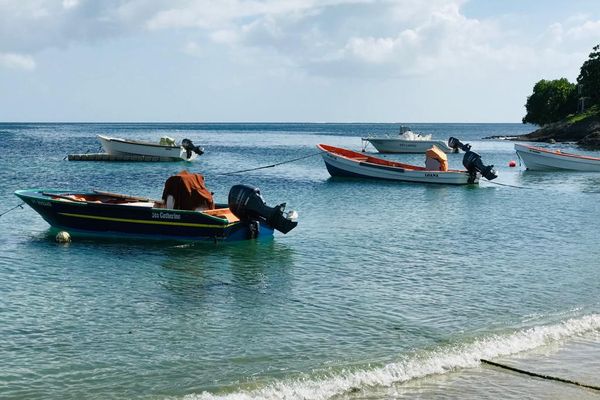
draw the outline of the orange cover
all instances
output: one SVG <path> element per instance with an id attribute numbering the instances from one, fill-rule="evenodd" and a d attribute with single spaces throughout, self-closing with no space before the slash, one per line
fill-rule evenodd
<path id="1" fill-rule="evenodd" d="M 165 203 L 169 195 L 173 196 L 174 200 L 174 209 L 187 210 L 194 210 L 199 207 L 205 209 L 214 209 L 215 206 L 212 194 L 206 188 L 203 176 L 199 174 L 193 174 L 184 170 L 177 174 L 168 178 L 163 191 L 162 198 Z"/>
<path id="2" fill-rule="evenodd" d="M 435 145 L 426 151 L 426 157 L 428 158 L 432 158 L 436 160 L 440 163 L 440 171 L 448 171 L 448 166 L 447 155 L 441 150 L 436 146 Z"/>

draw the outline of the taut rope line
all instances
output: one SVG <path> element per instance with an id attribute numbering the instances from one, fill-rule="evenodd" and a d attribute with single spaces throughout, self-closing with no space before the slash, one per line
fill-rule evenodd
<path id="1" fill-rule="evenodd" d="M 0 217 L 18 208 L 24 209 L 22 207 L 25 203 L 26 202 L 22 202 L 14 207 L 0 214 Z"/>
<path id="2" fill-rule="evenodd" d="M 288 160 L 273 164 L 254 168 L 222 173 L 216 174 L 219 175 L 231 175 L 239 173 L 248 172 L 263 169 L 270 168 L 284 164 L 289 163 L 308 158 L 316 156 L 321 154 L 321 152 L 316 152 L 318 153 L 315 153 L 300 157 Z"/>
<path id="3" fill-rule="evenodd" d="M 500 368 L 527 375 L 548 380 L 551 380 L 574 385 L 598 391 L 600 391 L 600 387 L 598 386 L 589 385 L 574 381 L 558 377 L 540 374 L 520 369 L 506 365 L 490 361 L 485 359 L 479 360 L 484 364 L 486 364 Z"/>

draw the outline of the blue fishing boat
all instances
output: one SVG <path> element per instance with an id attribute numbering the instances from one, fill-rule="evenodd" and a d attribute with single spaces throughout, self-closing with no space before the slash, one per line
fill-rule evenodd
<path id="1" fill-rule="evenodd" d="M 161 201 L 147 198 L 100 191 L 78 192 L 59 190 L 29 189 L 16 191 L 15 194 L 38 213 L 54 228 L 74 234 L 86 234 L 119 237 L 131 237 L 157 239 L 171 239 L 187 241 L 206 240 L 239 240 L 261 238 L 273 235 L 273 231 L 277 230 L 285 234 L 297 226 L 297 213 L 293 211 L 285 212 L 285 203 L 272 207 L 267 206 L 258 189 L 247 185 L 235 185 L 230 190 L 227 204 L 216 204 L 212 202 L 212 194 L 205 189 L 195 187 L 189 176 L 177 175 L 169 179 L 176 184 L 169 185 L 168 179 Z M 177 184 L 178 179 L 185 184 Z"/>

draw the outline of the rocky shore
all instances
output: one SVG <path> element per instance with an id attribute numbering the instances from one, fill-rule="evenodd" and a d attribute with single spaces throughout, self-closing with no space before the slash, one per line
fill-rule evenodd
<path id="1" fill-rule="evenodd" d="M 557 142 L 574 142 L 583 147 L 591 149 L 600 149 L 600 114 L 596 114 L 580 120 L 574 121 L 566 120 L 546 125 L 528 134 L 511 137 L 503 137 L 503 139 L 519 141 L 544 142 L 552 143 Z M 493 139 L 499 137 L 489 137 Z"/>

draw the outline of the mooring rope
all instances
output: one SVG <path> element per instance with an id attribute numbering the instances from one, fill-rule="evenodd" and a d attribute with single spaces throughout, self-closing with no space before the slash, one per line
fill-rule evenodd
<path id="1" fill-rule="evenodd" d="M 575 381 L 558 377 L 550 376 L 537 373 L 520 369 L 506 365 L 490 361 L 485 359 L 479 360 L 484 364 L 486 364 L 500 368 L 539 378 L 561 382 L 578 386 L 598 391 L 600 391 L 600 386 L 596 386 L 585 384 Z"/>
<path id="2" fill-rule="evenodd" d="M 22 202 L 14 207 L 0 214 L 0 217 L 18 208 L 24 209 L 22 207 L 25 203 L 26 202 Z"/>
<path id="3" fill-rule="evenodd" d="M 289 163 L 308 158 L 316 156 L 321 154 L 323 152 L 318 152 L 316 153 L 315 153 L 300 157 L 292 159 L 269 165 L 254 168 L 241 170 L 222 173 L 216 174 L 219 175 L 231 175 L 239 173 L 248 172 L 262 169 L 271 168 L 284 164 Z"/>

